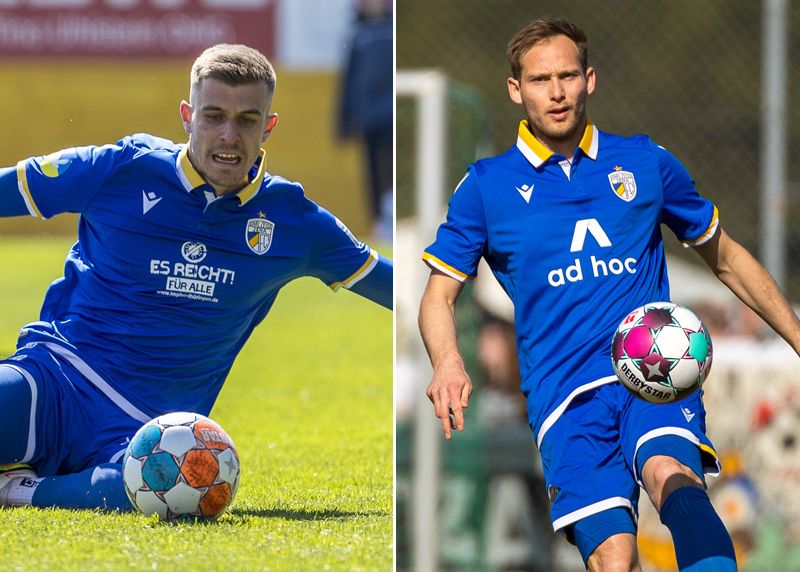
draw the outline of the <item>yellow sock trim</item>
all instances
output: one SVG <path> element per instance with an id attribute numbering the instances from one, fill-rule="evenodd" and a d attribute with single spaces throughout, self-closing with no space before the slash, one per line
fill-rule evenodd
<path id="1" fill-rule="evenodd" d="M 32 466 L 28 464 L 24 463 L 16 463 L 14 464 L 0 465 L 0 473 L 6 472 L 14 470 L 18 470 L 25 469 L 32 470 Z"/>

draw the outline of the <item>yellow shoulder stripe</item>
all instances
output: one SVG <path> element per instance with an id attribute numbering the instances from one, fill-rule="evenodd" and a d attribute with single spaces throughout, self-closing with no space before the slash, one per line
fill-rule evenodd
<path id="1" fill-rule="evenodd" d="M 329 285 L 330 288 L 335 291 L 342 287 L 349 288 L 369 273 L 378 261 L 378 254 L 374 249 L 370 249 L 369 256 L 359 269 L 346 279 Z"/>
<path id="2" fill-rule="evenodd" d="M 44 218 L 38 208 L 30 192 L 26 172 L 26 161 L 24 160 L 18 162 L 16 168 L 18 187 L 20 193 L 30 214 L 35 217 L 42 219 Z"/>

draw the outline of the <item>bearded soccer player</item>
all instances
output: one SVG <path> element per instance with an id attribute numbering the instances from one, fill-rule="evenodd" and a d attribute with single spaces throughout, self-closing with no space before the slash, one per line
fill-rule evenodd
<path id="1" fill-rule="evenodd" d="M 279 117 L 269 110 L 276 82 L 274 68 L 261 53 L 245 46 L 221 44 L 208 49 L 193 63 L 189 101 L 180 103 L 180 116 L 189 141 L 183 145 L 146 134 L 131 135 L 112 145 L 73 148 L 19 162 L 17 166 L 0 170 L 0 216 L 28 215 L 45 219 L 62 212 L 80 212 L 78 240 L 67 255 L 64 276 L 49 286 L 39 320 L 22 327 L 16 353 L 0 365 L 0 506 L 131 509 L 122 482 L 120 461 L 128 440 L 143 423 L 160 414 L 181 409 L 208 415 L 238 352 L 270 309 L 280 288 L 297 277 L 315 276 L 335 290 L 343 287 L 390 309 L 392 305 L 392 263 L 356 238 L 336 217 L 305 197 L 302 186 L 266 172 L 262 145 L 275 128 Z"/>
<path id="2" fill-rule="evenodd" d="M 800 323 L 775 283 L 762 266 L 721 228 L 715 206 L 699 195 L 688 172 L 671 153 L 645 136 L 623 137 L 601 131 L 587 119 L 586 101 L 595 88 L 596 72 L 588 63 L 586 34 L 567 20 L 539 19 L 518 32 L 507 47 L 512 76 L 507 81 L 509 97 L 524 111 L 515 145 L 501 155 L 471 164 L 450 201 L 447 218 L 423 256 L 432 270 L 420 308 L 420 327 L 435 373 L 427 391 L 447 439 L 462 429 L 472 387 L 457 346 L 455 305 L 464 282 L 473 279 L 482 256 L 514 304 L 517 345 L 530 426 L 541 455 L 554 529 L 576 544 L 589 570 L 639 570 L 635 523 L 640 486 L 644 488 L 671 533 L 681 570 L 736 570 L 732 541 L 706 495 L 704 473 L 719 473 L 716 451 L 706 436 L 701 391 L 678 403 L 652 404 L 636 398 L 616 381 L 610 357 L 611 338 L 618 323 L 633 309 L 646 303 L 670 299 L 660 225 L 665 224 L 679 240 L 693 247 L 724 284 L 771 325 L 796 351 L 800 349 Z"/>

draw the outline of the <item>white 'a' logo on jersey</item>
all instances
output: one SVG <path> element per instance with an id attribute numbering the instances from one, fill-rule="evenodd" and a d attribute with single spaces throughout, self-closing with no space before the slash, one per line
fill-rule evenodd
<path id="1" fill-rule="evenodd" d="M 613 246 L 607 235 L 596 219 L 583 219 L 576 222 L 571 243 L 570 252 L 578 252 L 583 250 L 585 240 L 587 232 L 591 234 L 599 246 L 603 248 Z"/>
<path id="2" fill-rule="evenodd" d="M 564 267 L 557 267 L 547 271 L 547 279 L 550 286 L 559 287 L 574 283 L 582 282 L 586 279 L 600 279 L 627 274 L 635 274 L 637 261 L 634 257 L 618 258 L 597 253 L 588 257 L 577 255 L 573 258 L 572 263 Z M 578 253 L 583 251 L 588 233 L 600 248 L 607 248 L 612 246 L 610 239 L 597 220 L 593 218 L 578 220 L 575 224 L 570 249 L 570 253 Z"/>

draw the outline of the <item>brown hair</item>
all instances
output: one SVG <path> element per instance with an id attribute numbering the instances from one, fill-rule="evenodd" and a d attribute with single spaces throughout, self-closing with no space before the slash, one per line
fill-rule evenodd
<path id="1" fill-rule="evenodd" d="M 247 46 L 239 44 L 218 44 L 206 49 L 195 61 L 191 69 L 190 82 L 192 92 L 202 79 L 213 79 L 232 86 L 254 83 L 264 83 L 268 88 L 271 95 L 274 91 L 276 83 L 276 76 L 273 66 L 261 52 Z"/>
<path id="2" fill-rule="evenodd" d="M 588 67 L 588 39 L 584 31 L 570 21 L 545 17 L 536 20 L 517 32 L 510 40 L 507 50 L 507 57 L 511 68 L 512 76 L 517 80 L 521 79 L 522 66 L 521 61 L 524 54 L 536 44 L 558 35 L 566 36 L 576 44 L 582 68 L 584 73 Z"/>

